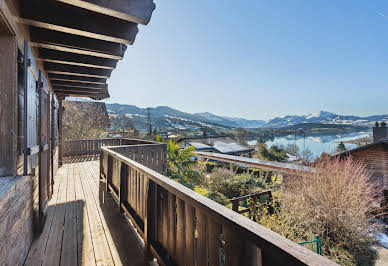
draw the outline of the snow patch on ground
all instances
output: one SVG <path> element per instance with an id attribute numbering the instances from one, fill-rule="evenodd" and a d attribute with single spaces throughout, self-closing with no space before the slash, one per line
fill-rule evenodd
<path id="1" fill-rule="evenodd" d="M 375 234 L 375 238 L 376 240 L 380 245 L 381 246 L 388 249 L 388 235 L 380 232 L 376 232 Z"/>

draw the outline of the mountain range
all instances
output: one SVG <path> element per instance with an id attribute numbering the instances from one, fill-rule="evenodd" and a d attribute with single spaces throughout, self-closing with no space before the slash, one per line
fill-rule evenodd
<path id="1" fill-rule="evenodd" d="M 198 113 L 193 114 L 184 112 L 165 106 L 161 106 L 150 108 L 140 108 L 133 105 L 113 104 L 106 104 L 108 114 L 112 117 L 126 117 L 132 120 L 136 128 L 144 129 L 148 129 L 148 117 L 153 125 L 159 129 L 168 130 L 174 129 L 185 130 L 199 130 L 203 127 L 217 129 L 230 129 L 239 127 L 246 128 L 284 128 L 303 123 L 309 123 L 330 124 L 363 127 L 371 127 L 375 121 L 388 121 L 388 114 L 363 117 L 353 115 L 347 116 L 325 111 L 320 111 L 316 113 L 305 115 L 289 115 L 282 117 L 277 117 L 267 120 L 250 120 L 242 118 L 235 118 L 215 115 L 208 112 Z"/>

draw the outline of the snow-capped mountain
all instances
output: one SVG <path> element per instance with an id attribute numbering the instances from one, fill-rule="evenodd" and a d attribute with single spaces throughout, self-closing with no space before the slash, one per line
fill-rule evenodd
<path id="1" fill-rule="evenodd" d="M 366 117 L 353 116 L 349 116 L 341 115 L 330 112 L 324 111 L 319 112 L 307 115 L 295 116 L 286 116 L 282 118 L 279 117 L 266 121 L 266 127 L 284 127 L 293 125 L 301 123 L 315 123 L 326 124 L 347 125 L 358 126 L 371 127 L 375 121 L 388 121 L 388 114 L 382 115 L 377 115 Z"/>
<path id="2" fill-rule="evenodd" d="M 106 104 L 108 112 L 111 117 L 126 117 L 132 120 L 136 128 L 144 129 L 148 129 L 148 116 L 153 126 L 159 129 L 164 130 L 178 129 L 183 130 L 201 130 L 201 128 L 224 129 L 229 129 L 238 127 L 247 128 L 281 128 L 296 125 L 302 123 L 329 124 L 359 126 L 371 127 L 375 121 L 388 121 L 388 114 L 365 117 L 340 115 L 331 112 L 323 111 L 306 115 L 289 115 L 282 117 L 276 117 L 267 121 L 261 120 L 250 120 L 242 118 L 235 118 L 215 115 L 207 112 L 191 114 L 184 112 L 165 106 L 161 106 L 153 108 L 140 108 L 132 105 L 110 104 Z"/>

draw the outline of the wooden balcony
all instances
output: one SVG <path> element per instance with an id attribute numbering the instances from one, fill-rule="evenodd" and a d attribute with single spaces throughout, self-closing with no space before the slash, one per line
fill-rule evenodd
<path id="1" fill-rule="evenodd" d="M 158 143 L 100 147 L 100 160 L 87 161 L 95 155 L 71 158 L 60 169 L 55 179 L 55 193 L 49 205 L 47 218 L 43 232 L 33 243 L 26 261 L 26 265 L 87 265 L 92 264 L 115 265 L 142 265 L 156 262 L 162 265 L 301 265 L 335 265 L 333 262 L 269 230 L 241 215 L 185 187 L 166 177 L 166 145 Z"/>
<path id="2" fill-rule="evenodd" d="M 54 190 L 54 195 L 48 205 L 47 218 L 43 232 L 32 244 L 25 265 L 32 265 L 144 265 L 143 252 L 145 246 L 125 216 L 119 214 L 116 204 L 111 196 L 104 194 L 99 183 L 99 160 L 88 161 L 88 157 L 77 158 L 78 162 L 65 164 L 59 169 L 55 179 Z"/>

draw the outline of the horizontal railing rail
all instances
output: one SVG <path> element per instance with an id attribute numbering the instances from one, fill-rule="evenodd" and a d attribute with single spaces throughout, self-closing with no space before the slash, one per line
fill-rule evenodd
<path id="1" fill-rule="evenodd" d="M 247 166 L 265 170 L 267 171 L 271 171 L 279 173 L 292 174 L 304 172 L 310 172 L 315 171 L 314 168 L 306 166 L 298 165 L 289 163 L 285 163 L 272 161 L 259 160 L 259 159 L 230 155 L 211 152 L 204 152 L 196 151 L 195 153 L 198 157 L 222 162 L 244 166 Z"/>
<path id="2" fill-rule="evenodd" d="M 269 189 L 268 191 L 260 192 L 255 193 L 239 197 L 233 198 L 229 201 L 232 203 L 232 209 L 240 214 L 242 214 L 250 211 L 249 207 L 239 211 L 239 207 L 241 201 L 242 202 L 249 200 L 251 201 L 250 205 L 252 206 L 252 211 L 254 214 L 257 210 L 257 204 L 262 204 L 263 199 L 264 201 L 263 205 L 268 205 L 268 203 L 272 202 L 272 193 Z M 252 219 L 255 217 L 249 217 Z"/>
<path id="3" fill-rule="evenodd" d="M 120 138 L 108 138 L 106 139 L 96 139 L 74 140 L 69 140 L 63 141 L 63 155 L 64 157 L 84 155 L 95 155 L 100 153 L 100 148 L 104 146 L 114 146 L 125 145 L 146 144 L 150 144 L 154 142 L 143 140 L 134 139 Z"/>
<path id="4" fill-rule="evenodd" d="M 145 244 L 146 254 L 152 253 L 161 265 L 292 265 L 336 265 L 335 263 L 291 241 L 247 218 L 197 193 L 165 176 L 166 172 L 166 146 L 162 144 L 150 144 L 119 147 L 102 147 L 100 157 L 100 184 L 116 198 L 118 203 L 118 210 L 125 213 L 136 227 Z"/>

